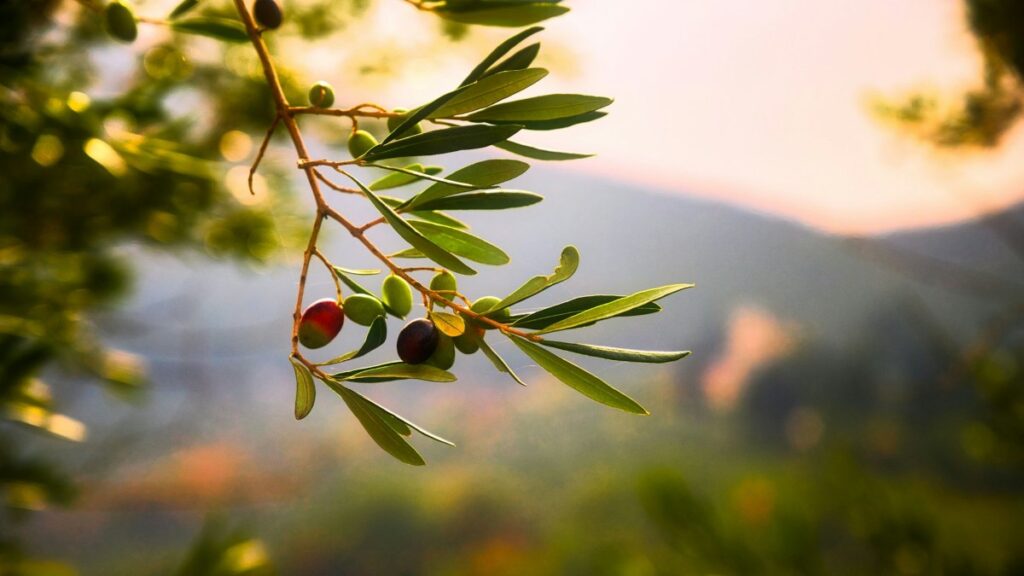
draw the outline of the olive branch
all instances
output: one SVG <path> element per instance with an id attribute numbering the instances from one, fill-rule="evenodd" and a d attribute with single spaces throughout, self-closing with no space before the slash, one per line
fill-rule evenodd
<path id="1" fill-rule="evenodd" d="M 275 0 L 255 0 L 251 12 L 243 0 L 233 0 L 241 24 L 227 19 L 183 18 L 199 1 L 184 0 L 165 21 L 136 17 L 128 4 L 115 0 L 104 9 L 110 35 L 127 42 L 136 38 L 135 22 L 167 24 L 175 31 L 252 44 L 274 103 L 274 115 L 249 170 L 249 189 L 276 130 L 283 126 L 294 148 L 297 168 L 303 172 L 316 208 L 302 260 L 293 314 L 290 358 L 296 377 L 295 418 L 302 419 L 314 408 L 317 380 L 338 394 L 378 445 L 402 462 L 421 466 L 425 461 L 406 439 L 414 430 L 441 443 L 452 444 L 356 392 L 352 384 L 411 379 L 451 382 L 456 349 L 465 355 L 481 350 L 497 370 L 526 385 L 484 339 L 488 329 L 504 335 L 531 360 L 565 384 L 596 401 L 634 414 L 649 414 L 639 403 L 579 366 L 550 351 L 554 349 L 617 361 L 663 363 L 686 357 L 689 351 L 646 351 L 551 340 L 547 334 L 588 326 L 610 318 L 656 313 L 661 309 L 656 301 L 693 285 L 672 284 L 625 295 L 584 295 L 528 314 L 515 312 L 510 308 L 570 278 L 580 265 L 576 247 L 564 247 L 554 272 L 533 277 L 503 298 L 488 296 L 473 301 L 458 290 L 455 274 L 472 275 L 477 272 L 463 260 L 490 265 L 506 264 L 510 259 L 501 249 L 469 232 L 469 226 L 448 214 L 453 211 L 511 209 L 532 205 L 543 199 L 535 193 L 499 187 L 528 170 L 527 162 L 504 159 L 483 160 L 441 177 L 442 168 L 418 163 L 399 165 L 394 161 L 493 146 L 516 155 L 537 160 L 558 161 L 585 158 L 590 155 L 544 150 L 509 140 L 520 131 L 560 129 L 601 118 L 612 99 L 578 94 L 553 94 L 509 101 L 510 97 L 541 81 L 549 71 L 531 66 L 541 45 L 518 46 L 543 29 L 535 25 L 508 38 L 483 59 L 456 88 L 413 110 L 397 110 L 370 103 L 335 109 L 333 88 L 321 81 L 311 87 L 309 107 L 289 103 L 263 35 L 282 25 L 284 15 Z M 454 22 L 515 27 L 528 25 L 569 11 L 559 1 L 505 2 L 471 0 L 456 2 L 405 1 Z M 336 265 L 317 246 L 325 221 L 338 224 L 389 270 L 380 299 L 353 277 L 381 273 L 377 270 L 350 270 Z M 350 123 L 349 160 L 311 159 L 297 119 L 308 115 L 346 118 Z M 401 360 L 333 373 L 327 369 L 354 360 L 382 346 L 387 340 L 386 314 L 403 319 L 411 310 L 412 290 L 419 293 L 428 315 L 408 323 L 396 339 Z M 324 347 L 338 334 L 346 318 L 369 327 L 361 347 L 325 362 L 313 362 L 301 349 Z M 324 190 L 365 197 L 381 216 L 358 225 L 330 205 Z M 314 259 L 322 263 L 335 283 L 335 298 L 317 301 L 303 310 L 309 268 Z M 367 230 L 386 224 L 410 247 L 388 255 L 367 237 Z M 359 119 L 386 120 L 389 132 L 380 142 L 359 127 Z M 384 196 L 378 192 L 426 181 L 430 185 L 406 199 Z M 385 175 L 367 184 L 354 175 L 355 169 L 381 171 Z M 396 259 L 425 257 L 437 266 L 401 266 Z M 428 283 L 416 277 L 421 272 L 434 274 Z M 335 182 L 327 171 L 345 182 Z"/>

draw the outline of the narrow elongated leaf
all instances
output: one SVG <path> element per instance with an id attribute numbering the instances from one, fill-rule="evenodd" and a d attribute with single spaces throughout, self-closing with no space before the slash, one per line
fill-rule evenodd
<path id="1" fill-rule="evenodd" d="M 426 210 L 498 210 L 524 207 L 541 202 L 544 198 L 536 193 L 517 191 L 499 191 L 495 192 L 481 192 L 455 195 L 422 203 L 417 207 Z"/>
<path id="2" fill-rule="evenodd" d="M 422 259 L 426 258 L 421 252 L 413 248 L 409 248 L 387 255 L 391 258 Z"/>
<path id="3" fill-rule="evenodd" d="M 316 390 L 312 375 L 308 368 L 294 357 L 290 357 L 289 359 L 293 367 L 296 381 L 296 390 L 294 415 L 297 420 L 305 418 L 311 411 L 315 402 Z"/>
<path id="4" fill-rule="evenodd" d="M 590 398 L 605 405 L 635 414 L 646 415 L 650 413 L 631 398 L 606 383 L 601 379 L 580 367 L 556 355 L 534 343 L 519 337 L 509 336 L 513 343 L 543 369 L 562 382 Z"/>
<path id="5" fill-rule="evenodd" d="M 429 258 L 444 267 L 452 271 L 467 275 L 472 275 L 476 272 L 453 255 L 422 235 L 407 222 L 400 217 L 391 207 L 386 204 L 373 192 L 368 189 L 357 179 L 351 178 L 363 191 L 366 196 L 391 227 L 406 241 Z"/>
<path id="6" fill-rule="evenodd" d="M 491 159 L 475 163 L 460 169 L 447 176 L 449 179 L 484 187 L 497 185 L 511 180 L 525 173 L 529 168 L 529 164 L 517 160 L 497 159 Z M 403 209 L 415 209 L 422 203 L 451 195 L 465 192 L 466 190 L 444 184 L 438 183 L 430 186 L 404 203 Z"/>
<path id="7" fill-rule="evenodd" d="M 494 306 L 491 310 L 501 310 L 535 295 L 550 287 L 566 280 L 574 274 L 579 265 L 579 251 L 572 245 L 565 247 L 561 254 L 559 264 L 549 276 L 538 275 L 530 279 Z"/>
<path id="8" fill-rule="evenodd" d="M 418 231 L 446 250 L 472 261 L 490 265 L 506 265 L 510 260 L 509 256 L 499 248 L 488 242 L 465 231 L 429 222 L 411 221 L 409 223 Z"/>
<path id="9" fill-rule="evenodd" d="M 412 110 L 405 114 L 404 120 L 382 140 L 380 144 L 371 149 L 368 153 L 373 151 L 397 139 L 398 135 L 403 134 L 422 120 L 428 117 L 433 111 L 442 106 L 457 95 L 465 88 L 461 87 L 440 96 L 431 102 L 416 109 Z"/>
<path id="10" fill-rule="evenodd" d="M 497 353 L 490 346 L 483 338 L 478 338 L 479 346 L 481 350 L 499 372 L 506 373 L 516 382 L 522 386 L 527 386 Z"/>
<path id="11" fill-rule="evenodd" d="M 487 70 L 502 57 L 527 38 L 543 30 L 543 27 L 532 27 L 514 35 L 500 44 L 472 70 L 468 76 L 463 81 L 459 86 L 464 86 L 474 82 L 484 75 Z"/>
<path id="12" fill-rule="evenodd" d="M 444 370 L 424 364 L 407 364 L 400 362 L 392 362 L 341 373 L 331 376 L 336 381 L 345 381 L 365 383 L 372 383 L 396 380 L 413 379 L 434 382 L 456 382 L 456 376 Z"/>
<path id="13" fill-rule="evenodd" d="M 427 118 L 447 118 L 481 109 L 501 101 L 531 86 L 546 76 L 549 71 L 540 68 L 523 70 L 512 70 L 496 73 L 482 78 L 460 90 L 458 94 L 430 114 Z"/>
<path id="14" fill-rule="evenodd" d="M 620 295 L 589 295 L 572 299 L 543 309 L 532 313 L 519 316 L 513 323 L 514 327 L 534 330 L 539 330 L 588 309 L 622 298 Z M 662 308 L 655 303 L 648 303 L 623 313 L 619 316 L 636 316 L 660 312 Z"/>
<path id="15" fill-rule="evenodd" d="M 468 230 L 469 226 L 461 221 L 444 213 L 433 211 L 412 211 L 407 213 L 410 217 L 437 224 L 462 230 Z"/>
<path id="16" fill-rule="evenodd" d="M 462 150 L 481 148 L 506 140 L 521 129 L 519 125 L 510 124 L 501 126 L 479 125 L 461 126 L 428 132 L 395 140 L 373 148 L 361 158 L 366 161 L 373 161 L 391 158 L 437 155 Z"/>
<path id="17" fill-rule="evenodd" d="M 358 400 L 378 416 L 397 432 L 404 436 L 410 436 L 413 430 L 434 441 L 451 446 L 456 446 L 452 442 L 440 436 L 435 434 L 400 415 L 380 405 L 366 397 L 358 393 L 339 384 L 333 383 L 327 384 L 336 390 L 341 389 L 345 390 L 354 397 L 358 397 Z"/>
<path id="18" fill-rule="evenodd" d="M 620 361 L 646 363 L 665 363 L 677 360 L 689 355 L 690 351 L 653 351 L 629 349 L 594 345 L 554 341 L 545 339 L 539 342 L 543 345 L 584 355 Z"/>
<path id="19" fill-rule="evenodd" d="M 487 187 L 456 181 L 433 175 L 421 170 L 411 170 L 408 168 L 403 168 L 374 163 L 365 163 L 366 166 L 387 170 L 417 179 L 423 179 L 465 190 L 475 190 Z"/>
<path id="20" fill-rule="evenodd" d="M 593 154 L 572 153 L 546 150 L 517 143 L 508 140 L 495 144 L 494 146 L 512 153 L 529 158 L 548 161 L 562 161 L 580 159 L 592 157 Z"/>
<path id="21" fill-rule="evenodd" d="M 199 0 L 182 0 L 172 11 L 167 18 L 172 20 L 181 16 L 189 12 L 199 4 Z"/>
<path id="22" fill-rule="evenodd" d="M 441 332 L 450 337 L 456 337 L 462 335 L 465 331 L 466 326 L 465 321 L 461 316 L 454 314 L 443 312 L 430 312 L 429 315 L 434 324 Z"/>
<path id="23" fill-rule="evenodd" d="M 593 112 L 607 106 L 613 102 L 611 98 L 574 94 L 552 94 L 497 104 L 486 109 L 472 114 L 466 118 L 473 121 L 495 121 L 518 122 L 552 120 L 571 117 Z"/>
<path id="24" fill-rule="evenodd" d="M 588 309 L 550 325 L 538 333 L 547 333 L 574 328 L 617 316 L 643 305 L 655 301 L 678 291 L 692 287 L 692 284 L 674 284 L 646 290 Z"/>
<path id="25" fill-rule="evenodd" d="M 395 172 L 386 175 L 367 186 L 372 190 L 377 191 L 395 188 L 407 185 L 422 179 L 419 175 L 399 172 Z M 404 170 L 417 173 L 424 173 L 432 176 L 440 173 L 443 169 L 438 166 L 424 166 L 418 163 L 407 165 Z"/>
<path id="26" fill-rule="evenodd" d="M 467 24 L 507 27 L 518 27 L 536 23 L 554 17 L 561 15 L 569 11 L 568 7 L 556 4 L 539 2 L 533 3 L 512 3 L 491 7 L 498 3 L 488 2 L 481 2 L 466 9 L 454 10 L 435 9 L 436 13 L 443 18 L 452 21 Z"/>
<path id="27" fill-rule="evenodd" d="M 565 128 L 579 124 L 593 121 L 607 116 L 607 112 L 601 111 L 596 111 L 557 119 L 513 122 L 496 120 L 487 122 L 498 125 L 513 124 L 524 127 L 523 129 L 535 131 L 547 131 Z"/>
<path id="28" fill-rule="evenodd" d="M 384 450 L 400 461 L 407 464 L 421 466 L 426 464 L 422 457 L 402 436 L 392 425 L 373 409 L 368 400 L 349 389 L 342 386 L 334 386 L 333 388 L 340 396 L 373 440 Z"/>
<path id="29" fill-rule="evenodd" d="M 360 348 L 319 364 L 321 366 L 327 366 L 337 364 L 363 356 L 379 347 L 386 341 L 387 333 L 387 323 L 383 316 L 374 319 Z"/>
<path id="30" fill-rule="evenodd" d="M 335 270 L 340 271 L 345 274 L 365 276 L 379 275 L 382 271 L 379 269 L 352 269 L 341 267 L 334 266 Z"/>
<path id="31" fill-rule="evenodd" d="M 175 20 L 171 22 L 171 28 L 178 32 L 204 36 L 232 43 L 243 43 L 249 41 L 246 31 L 241 23 L 233 20 L 201 17 L 196 17 L 183 20 Z"/>
<path id="32" fill-rule="evenodd" d="M 502 62 L 493 67 L 484 74 L 484 78 L 488 77 L 494 74 L 511 70 L 527 69 L 533 62 L 539 53 L 541 45 L 538 41 L 520 50 Z"/>

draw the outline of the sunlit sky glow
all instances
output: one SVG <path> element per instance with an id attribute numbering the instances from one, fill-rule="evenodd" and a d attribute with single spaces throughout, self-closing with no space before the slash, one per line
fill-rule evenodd
<path id="1" fill-rule="evenodd" d="M 725 201 L 792 218 L 835 232 L 872 232 L 950 222 L 1014 203 L 1024 194 L 1024 129 L 1015 128 L 998 151 L 940 153 L 880 124 L 868 111 L 871 95 L 904 95 L 916 89 L 936 89 L 952 98 L 979 81 L 980 61 L 972 38 L 966 31 L 961 0 L 820 0 L 620 1 L 576 0 L 571 14 L 548 22 L 542 39 L 555 55 L 553 61 L 539 61 L 557 70 L 543 83 L 546 91 L 584 92 L 615 96 L 611 116 L 601 121 L 554 133 L 530 133 L 517 139 L 552 148 L 599 153 L 598 158 L 559 166 Z M 507 29 L 477 32 L 477 41 L 442 52 L 424 51 L 416 68 L 403 68 L 398 79 L 406 83 L 390 97 L 424 96 L 449 88 L 493 41 L 509 35 Z M 433 29 L 424 25 L 424 16 L 398 2 L 379 3 L 371 19 L 379 43 L 413 46 Z M 311 68 L 332 59 L 306 56 Z M 576 62 L 574 70 L 556 69 L 567 61 Z M 369 97 L 375 88 L 372 82 L 361 88 Z"/>

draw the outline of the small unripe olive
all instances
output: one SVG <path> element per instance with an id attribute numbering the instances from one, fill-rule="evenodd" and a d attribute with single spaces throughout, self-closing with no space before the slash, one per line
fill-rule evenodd
<path id="1" fill-rule="evenodd" d="M 114 38 L 123 42 L 133 42 L 137 37 L 137 26 L 135 14 L 130 4 L 115 0 L 107 5 L 105 9 L 105 18 L 106 28 L 109 34 Z"/>
<path id="2" fill-rule="evenodd" d="M 281 8 L 276 0 L 255 0 L 253 8 L 253 14 L 257 23 L 261 26 L 267 29 L 276 29 L 283 23 L 283 16 Z"/>
<path id="3" fill-rule="evenodd" d="M 310 89 L 308 95 L 309 101 L 311 106 L 322 108 L 328 108 L 333 105 L 335 98 L 333 87 L 328 83 L 324 81 L 317 81 Z"/>
<path id="4" fill-rule="evenodd" d="M 392 116 L 387 119 L 387 126 L 389 131 L 394 131 L 406 118 L 405 113 L 409 111 L 405 109 L 397 108 L 392 112 L 403 115 L 399 116 Z M 405 130 L 400 134 L 396 136 L 400 138 L 416 135 L 422 133 L 422 129 L 419 123 L 418 123 Z"/>
<path id="5" fill-rule="evenodd" d="M 348 150 L 353 158 L 359 158 L 372 148 L 378 144 L 373 135 L 363 130 L 358 130 L 353 132 L 348 141 Z"/>
<path id="6" fill-rule="evenodd" d="M 345 315 L 343 308 L 336 300 L 328 298 L 319 300 L 309 305 L 303 312 L 300 321 L 298 335 L 300 343 L 307 348 L 314 349 L 324 347 L 335 338 L 343 326 Z"/>
<path id="7" fill-rule="evenodd" d="M 397 353 L 401 360 L 408 364 L 419 364 L 425 362 L 437 349 L 441 333 L 429 319 L 421 318 L 410 322 L 402 330 L 397 339 Z"/>
<path id="8" fill-rule="evenodd" d="M 411 312 L 413 301 L 413 296 L 411 287 L 405 280 L 392 274 L 385 278 L 382 284 L 382 297 L 385 304 L 397 315 L 403 318 Z"/>
<path id="9" fill-rule="evenodd" d="M 450 297 L 457 289 L 457 281 L 454 275 L 446 270 L 439 272 L 432 278 L 429 286 L 431 290 L 442 293 L 442 296 Z"/>
<path id="10" fill-rule="evenodd" d="M 500 310 L 492 314 L 487 314 L 493 307 L 500 302 L 500 299 L 494 296 L 486 296 L 480 298 L 474 302 L 471 306 L 472 311 L 482 315 L 486 314 L 490 318 L 499 322 L 507 322 L 511 316 L 511 313 L 507 307 Z M 488 325 L 484 325 L 484 329 L 492 329 L 495 327 Z"/>
<path id="11" fill-rule="evenodd" d="M 436 348 L 432 355 L 427 359 L 425 363 L 443 370 L 448 370 L 454 365 L 455 359 L 455 345 L 452 338 L 440 332 Z"/>
<path id="12" fill-rule="evenodd" d="M 375 297 L 365 294 L 354 294 L 347 297 L 344 301 L 344 311 L 346 316 L 358 324 L 365 326 L 371 325 L 376 318 L 384 315 L 385 311 L 382 302 Z"/>
<path id="13" fill-rule="evenodd" d="M 478 326 L 471 324 L 467 324 L 465 332 L 453 339 L 455 347 L 462 353 L 468 355 L 476 353 L 480 347 L 480 339 L 483 338 L 484 330 Z"/>

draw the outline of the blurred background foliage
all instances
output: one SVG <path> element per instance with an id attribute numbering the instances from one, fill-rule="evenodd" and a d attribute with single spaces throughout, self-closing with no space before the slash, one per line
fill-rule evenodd
<path id="1" fill-rule="evenodd" d="M 270 498 L 206 515 L 207 498 L 183 505 L 187 490 L 160 507 L 157 496 L 105 493 L 102 483 L 86 516 L 47 516 L 47 509 L 72 506 L 83 496 L 72 465 L 57 443 L 89 443 L 87 426 L 63 412 L 62 385 L 101 382 L 114 396 L 133 403 L 146 398 L 145 359 L 107 346 L 94 318 L 117 307 L 131 290 L 139 258 L 196 254 L 257 266 L 292 257 L 305 231 L 304 198 L 292 188 L 288 165 L 265 164 L 252 197 L 244 185 L 249 161 L 271 115 L 271 104 L 249 48 L 169 34 L 136 53 L 112 45 L 89 2 L 35 0 L 0 4 L 0 413 L 0 574 L 78 574 L 71 557 L 86 574 L 272 574 L 276 563 L 288 574 L 980 574 L 1024 574 L 1024 354 L 1019 297 L 1000 300 L 992 314 L 978 314 L 973 331 L 959 338 L 910 301 L 895 298 L 850 332 L 857 345 L 839 347 L 815 338 L 794 338 L 754 372 L 729 409 L 679 373 L 658 373 L 644 389 L 661 401 L 655 417 L 638 424 L 601 419 L 577 406 L 554 419 L 542 409 L 510 416 L 487 404 L 444 413 L 477 433 L 478 451 L 440 459 L 422 474 L 376 466 L 381 456 L 370 449 L 335 469 L 324 464 L 337 450 L 333 437 L 301 448 L 267 437 L 263 464 L 272 476 L 276 459 L 307 458 L 280 473 Z M 910 133 L 939 146 L 995 146 L 1020 115 L 1024 58 L 1024 8 L 1015 0 L 966 0 L 968 20 L 984 59 L 981 86 L 946 106 L 940 96 L 918 95 L 876 109 Z M 272 43 L 318 42 L 339 37 L 368 13 L 370 0 L 289 2 L 289 21 Z M 183 476 L 213 483 L 226 458 L 217 450 L 187 458 Z M 358 75 L 388 75 L 402 56 L 385 52 L 351 62 Z M 1022 230 L 999 219 L 981 221 L 1013 250 L 1024 244 Z M 468 25 L 423 16 L 446 39 L 473 41 Z M 301 102 L 308 80 L 284 67 L 282 77 L 290 97 Z M 939 273 L 953 282 L 971 276 L 970 260 L 962 266 L 943 266 Z M 202 2 L 200 12 L 230 16 L 228 2 Z M 342 143 L 344 133 L 320 127 L 326 144 Z M 121 506 L 94 522 L 105 501 Z M 163 3 L 143 3 L 141 9 L 165 14 Z M 708 357 L 693 370 L 710 369 Z"/>

